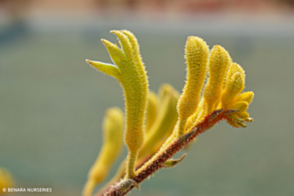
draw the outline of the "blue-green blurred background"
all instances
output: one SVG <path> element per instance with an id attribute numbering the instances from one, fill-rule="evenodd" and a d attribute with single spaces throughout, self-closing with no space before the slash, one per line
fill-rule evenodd
<path id="1" fill-rule="evenodd" d="M 124 107 L 122 89 L 115 79 L 98 72 L 85 63 L 85 58 L 107 62 L 111 61 L 100 39 L 104 38 L 116 43 L 116 37 L 108 32 L 113 29 L 128 29 L 136 35 L 140 43 L 142 56 L 148 73 L 150 89 L 156 92 L 162 83 L 171 83 L 179 92 L 183 88 L 185 79 L 184 47 L 187 36 L 193 35 L 202 37 L 211 47 L 216 44 L 222 45 L 229 51 L 234 61 L 242 65 L 246 72 L 246 90 L 255 92 L 255 98 L 249 109 L 249 113 L 255 120 L 244 129 L 235 129 L 223 122 L 199 137 L 198 141 L 189 149 L 187 158 L 176 168 L 161 170 L 141 185 L 141 191 L 134 190 L 130 195 L 162 195 L 166 196 L 181 195 L 197 195 L 201 196 L 294 195 L 294 169 L 293 116 L 294 34 L 294 14 L 292 1 L 252 1 L 235 5 L 226 1 L 210 1 L 207 6 L 203 1 L 194 1 L 200 4 L 182 6 L 174 1 L 150 1 L 154 3 L 144 6 L 144 1 L 139 1 L 132 6 L 121 7 L 124 1 L 112 1 L 108 4 L 102 1 L 65 1 L 61 4 L 56 1 L 31 1 L 22 4 L 18 1 L 0 1 L 0 69 L 0 167 L 8 168 L 16 182 L 16 187 L 51 187 L 54 192 L 43 195 L 80 195 L 89 169 L 98 155 L 102 140 L 101 125 L 105 109 L 113 106 Z M 113 169 L 109 178 L 115 173 L 119 160 Z M 120 160 L 126 156 L 125 148 Z"/>

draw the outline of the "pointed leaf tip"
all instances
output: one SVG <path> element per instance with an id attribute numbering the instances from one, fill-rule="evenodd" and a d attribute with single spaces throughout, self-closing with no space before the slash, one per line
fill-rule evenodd
<path id="1" fill-rule="evenodd" d="M 91 61 L 88 59 L 84 60 L 87 61 L 85 62 L 91 65 Z"/>
<path id="2" fill-rule="evenodd" d="M 163 163 L 162 167 L 166 168 L 170 168 L 174 167 L 180 163 L 187 155 L 187 153 L 185 153 L 181 158 L 177 159 L 170 159 L 168 160 L 164 163 Z"/>

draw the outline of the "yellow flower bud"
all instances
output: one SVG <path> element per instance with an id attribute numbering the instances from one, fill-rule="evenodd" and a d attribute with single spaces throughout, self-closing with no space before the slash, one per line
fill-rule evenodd
<path id="1" fill-rule="evenodd" d="M 247 91 L 249 92 L 245 92 L 239 95 L 236 99 L 236 101 L 245 101 L 249 104 L 251 103 L 254 97 L 254 93 L 251 91 Z"/>
<path id="2" fill-rule="evenodd" d="M 245 102 L 249 105 L 252 101 L 254 96 L 254 93 L 251 91 L 247 92 L 245 92 L 241 94 L 236 98 L 235 102 L 237 103 L 241 102 Z M 254 120 L 251 118 L 249 118 L 249 114 L 245 111 L 248 109 L 248 106 L 244 112 L 244 108 L 243 111 L 237 112 L 234 114 L 233 115 L 234 117 L 245 120 L 247 122 L 251 122 Z M 234 107 L 233 105 L 229 107 Z"/>
<path id="3" fill-rule="evenodd" d="M 242 92 L 245 86 L 244 87 L 245 80 L 240 72 L 236 72 L 232 77 L 228 78 L 227 79 L 227 84 L 222 94 L 221 99 L 221 108 L 227 108 L 230 103 L 238 96 L 238 94 Z"/>
<path id="4" fill-rule="evenodd" d="M 229 67 L 231 63 L 231 59 L 227 51 L 222 47 L 218 45 L 215 45 L 212 50 L 209 59 L 209 76 L 208 81 L 204 90 L 203 96 L 204 98 L 206 110 L 206 114 L 208 114 L 212 112 L 216 107 L 219 100 L 220 99 L 225 80 L 226 74 Z"/>
<path id="5" fill-rule="evenodd" d="M 88 180 L 85 185 L 83 193 L 84 196 L 88 196 L 92 195 L 92 193 L 96 185 L 104 181 L 107 176 L 109 172 L 111 167 L 121 151 L 122 147 L 123 139 L 123 130 L 124 124 L 123 117 L 124 119 L 123 112 L 118 108 L 114 107 L 107 110 L 103 122 L 103 145 L 98 157 L 94 164 L 90 170 L 88 176 Z"/>
<path id="6" fill-rule="evenodd" d="M 182 135 L 184 133 L 184 129 L 187 118 L 193 114 L 198 106 L 201 92 L 205 80 L 209 51 L 207 44 L 199 37 L 189 36 L 186 43 L 185 55 L 187 66 L 187 81 L 182 94 L 178 102 L 178 106 L 177 107 L 179 115 L 179 126 L 178 135 Z"/>
<path id="7" fill-rule="evenodd" d="M 231 79 L 229 78 L 232 78 L 235 73 L 239 72 L 241 75 L 244 81 L 245 81 L 245 73 L 242 67 L 236 63 L 232 63 L 229 68 L 226 78 L 225 82 L 224 83 L 224 87 L 229 83 L 227 82 Z"/>

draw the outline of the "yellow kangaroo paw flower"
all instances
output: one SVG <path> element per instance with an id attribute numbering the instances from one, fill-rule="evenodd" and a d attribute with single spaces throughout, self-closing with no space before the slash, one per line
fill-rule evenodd
<path id="1" fill-rule="evenodd" d="M 144 142 L 144 136 L 145 132 L 144 128 L 145 116 L 147 106 L 148 88 L 148 82 L 145 68 L 141 59 L 139 51 L 139 46 L 135 37 L 131 32 L 125 30 L 121 31 L 114 30 L 110 32 L 117 36 L 119 40 L 119 44 L 123 49 L 118 48 L 118 46 L 102 39 L 102 41 L 109 53 L 112 60 L 117 66 L 111 66 L 110 64 L 98 63 L 93 63 L 99 70 L 117 78 L 123 87 L 125 96 L 126 114 L 125 142 L 128 148 L 129 152 L 127 164 L 127 179 L 135 175 L 135 165 L 139 150 Z"/>
<path id="2" fill-rule="evenodd" d="M 203 96 L 204 98 L 206 110 L 206 115 L 210 113 L 214 110 L 217 105 L 217 103 L 220 99 L 224 81 L 227 71 L 231 63 L 231 59 L 227 51 L 222 47 L 218 45 L 215 45 L 212 50 L 210 55 L 208 68 L 209 66 L 209 76 L 208 81 L 204 90 Z"/>
<path id="3" fill-rule="evenodd" d="M 92 167 L 89 172 L 87 181 L 84 188 L 83 193 L 84 196 L 91 196 L 97 184 L 98 184 L 105 180 L 109 172 L 111 167 L 121 151 L 122 147 L 124 122 L 123 121 L 123 112 L 118 108 L 114 107 L 107 110 L 105 117 L 103 121 L 103 145 L 99 155 L 97 159 Z"/>
<path id="4" fill-rule="evenodd" d="M 137 39 L 129 30 L 114 30 L 110 32 L 115 34 L 119 40 L 117 45 L 103 39 L 102 40 L 114 64 L 102 63 L 102 62 L 86 60 L 94 68 L 115 78 L 121 83 L 125 97 L 125 117 L 126 121 L 124 139 L 126 145 L 128 149 L 128 155 L 119 169 L 116 175 L 98 194 L 109 195 L 125 195 L 135 187 L 139 187 L 142 182 L 160 168 L 168 168 L 177 165 L 185 156 L 177 160 L 170 159 L 174 154 L 186 146 L 200 134 L 209 129 L 221 120 L 225 120 L 234 127 L 246 127 L 245 123 L 254 121 L 246 111 L 254 96 L 253 92 L 241 93 L 245 86 L 245 74 L 243 68 L 236 63 L 232 63 L 232 59 L 224 48 L 218 45 L 214 46 L 209 56 L 209 49 L 207 45 L 201 38 L 190 36 L 187 40 L 185 50 L 187 69 L 186 83 L 181 96 L 169 85 L 163 85 L 159 92 L 159 99 L 153 92 L 149 92 L 146 72 L 142 60 Z M 111 142 L 104 138 L 105 142 L 99 156 L 89 173 L 88 179 L 83 192 L 84 196 L 90 196 L 98 183 L 105 179 L 116 155 L 117 144 L 109 145 Z M 202 90 L 206 75 L 208 65 L 209 76 L 201 97 Z M 145 140 L 145 125 L 148 130 Z M 103 123 L 109 126 L 113 123 Z M 120 177 L 125 179 L 119 181 Z"/>
<path id="5" fill-rule="evenodd" d="M 189 116 L 191 116 L 195 111 L 199 103 L 201 91 L 205 80 L 209 51 L 207 44 L 199 37 L 189 36 L 186 43 L 185 55 L 187 66 L 187 81 L 182 94 L 178 102 L 178 106 L 177 107 L 179 115 L 179 125 L 178 136 L 184 134 L 184 130 L 186 122 Z"/>

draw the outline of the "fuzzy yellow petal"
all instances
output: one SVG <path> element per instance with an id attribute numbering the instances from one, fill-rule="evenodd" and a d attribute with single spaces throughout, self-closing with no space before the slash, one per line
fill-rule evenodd
<path id="1" fill-rule="evenodd" d="M 209 76 L 203 95 L 207 111 L 206 110 L 206 114 L 210 113 L 215 109 L 217 105 L 216 105 L 219 100 L 221 96 L 223 85 L 225 81 L 226 74 L 229 67 L 231 63 L 231 59 L 228 52 L 222 47 L 218 45 L 215 45 L 212 50 L 209 59 L 209 65 L 208 63 L 209 71 Z"/>
<path id="2" fill-rule="evenodd" d="M 126 60 L 126 57 L 123 52 L 119 47 L 118 49 L 118 46 L 104 39 L 101 39 L 102 42 L 106 48 L 112 61 L 119 67 L 117 68 L 122 67 Z"/>
<path id="3" fill-rule="evenodd" d="M 195 111 L 199 103 L 201 91 L 205 80 L 209 51 L 207 44 L 202 39 L 198 37 L 190 36 L 187 40 L 186 45 L 185 54 L 187 66 L 187 79 L 186 84 L 183 90 L 183 92 L 179 100 L 177 108 L 179 115 L 179 135 L 182 135 L 184 132 L 185 123 L 188 117 L 192 115 Z"/>
<path id="4" fill-rule="evenodd" d="M 86 62 L 94 68 L 95 68 L 100 71 L 115 78 L 119 80 L 120 76 L 120 72 L 116 65 L 105 63 L 97 61 L 93 61 L 86 59 Z"/>
<path id="5" fill-rule="evenodd" d="M 103 121 L 103 145 L 98 157 L 94 164 L 90 170 L 88 175 L 88 179 L 84 188 L 83 195 L 88 196 L 92 195 L 92 193 L 96 185 L 100 183 L 105 180 L 109 172 L 111 167 L 121 151 L 122 147 L 124 122 L 123 119 L 124 118 L 122 110 L 118 108 L 114 107 L 107 110 L 105 117 Z"/>
<path id="6" fill-rule="evenodd" d="M 120 41 L 123 51 L 126 57 L 129 59 L 132 57 L 133 53 L 133 48 L 129 39 L 128 36 L 123 33 L 123 32 L 115 30 L 114 30 L 110 31 L 110 32 L 116 35 Z"/>
<path id="7" fill-rule="evenodd" d="M 221 98 L 221 102 L 222 108 L 227 108 L 230 103 L 238 96 L 238 94 L 242 92 L 245 86 L 244 85 L 245 81 L 241 73 L 240 72 L 236 72 L 232 77 L 228 78 L 226 87 L 225 88 L 222 94 Z"/>
<path id="8" fill-rule="evenodd" d="M 236 101 L 245 101 L 249 104 L 251 103 L 254 97 L 254 92 L 250 91 L 242 93 L 236 98 Z"/>
<path id="9" fill-rule="evenodd" d="M 224 87 L 226 87 L 226 86 L 231 78 L 232 78 L 235 73 L 239 72 L 241 75 L 244 81 L 245 81 L 245 72 L 243 68 L 241 66 L 236 63 L 232 63 L 229 68 L 226 78 L 225 82 L 224 83 Z"/>
<path id="10" fill-rule="evenodd" d="M 139 45 L 137 40 L 135 36 L 131 32 L 126 30 L 122 30 L 121 32 L 126 35 L 129 39 L 130 42 L 132 46 L 133 52 L 133 56 L 131 57 L 135 58 L 134 61 L 137 62 L 142 61 L 139 50 Z"/>

